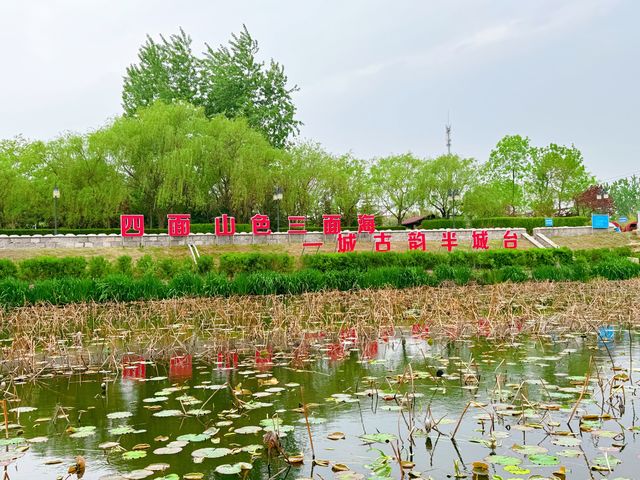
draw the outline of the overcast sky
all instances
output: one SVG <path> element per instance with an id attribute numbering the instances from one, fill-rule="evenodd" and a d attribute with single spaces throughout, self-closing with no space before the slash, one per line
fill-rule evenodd
<path id="1" fill-rule="evenodd" d="M 640 1 L 636 0 L 459 0 L 231 0 L 223 1 L 107 0 L 1 0 L 0 11 L 0 139 L 21 134 L 30 139 L 48 139 L 67 131 L 84 132 L 98 127 L 121 112 L 122 77 L 127 66 L 133 62 L 146 35 L 170 34 L 182 27 L 193 37 L 195 52 L 203 51 L 205 42 L 215 45 L 225 42 L 245 24 L 260 44 L 262 56 L 282 62 L 291 82 L 301 87 L 295 98 L 303 125 L 302 137 L 318 141 L 335 154 L 349 151 L 364 158 L 408 151 L 429 158 L 445 152 L 444 126 L 449 115 L 453 128 L 453 151 L 484 161 L 492 147 L 505 134 L 529 135 L 535 145 L 574 143 L 583 152 L 588 168 L 604 181 L 640 171 L 640 28 Z"/>

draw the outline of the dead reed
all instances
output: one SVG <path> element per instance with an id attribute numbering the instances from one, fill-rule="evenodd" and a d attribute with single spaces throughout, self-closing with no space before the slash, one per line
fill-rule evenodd
<path id="1" fill-rule="evenodd" d="M 345 327 L 354 328 L 364 336 L 376 339 L 381 328 L 395 327 L 395 333 L 411 333 L 411 324 L 427 325 L 431 336 L 456 338 L 478 335 L 506 339 L 522 334 L 539 335 L 550 333 L 593 333 L 593 326 L 615 324 L 631 326 L 640 324 L 640 310 L 632 304 L 633 297 L 640 289 L 640 279 L 622 281 L 606 281 L 554 283 L 535 283 L 428 287 L 400 290 L 390 289 L 311 293 L 295 296 L 245 296 L 180 299 L 143 302 L 103 304 L 76 304 L 65 306 L 38 305 L 0 312 L 0 331 L 6 340 L 0 344 L 3 362 L 22 359 L 23 368 L 37 372 L 43 356 L 66 364 L 85 365 L 115 361 L 115 353 L 126 351 L 143 351 L 148 357 L 159 358 L 178 352 L 198 352 L 205 356 L 243 345 L 297 346 L 311 330 L 334 336 Z M 32 359 L 28 369 L 24 365 L 24 359 Z M 70 355 L 76 359 L 69 364 Z"/>

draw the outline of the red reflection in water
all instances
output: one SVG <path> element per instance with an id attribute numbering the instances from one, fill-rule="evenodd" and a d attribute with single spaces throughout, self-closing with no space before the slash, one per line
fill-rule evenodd
<path id="1" fill-rule="evenodd" d="M 372 341 L 365 344 L 362 349 L 361 356 L 364 359 L 372 359 L 376 358 L 379 350 L 378 345 L 378 340 Z"/>
<path id="2" fill-rule="evenodd" d="M 317 332 L 304 332 L 303 337 L 304 340 L 320 340 L 324 339 L 326 335 L 325 332 L 319 331 Z"/>
<path id="3" fill-rule="evenodd" d="M 412 336 L 422 338 L 428 337 L 429 335 L 430 330 L 428 325 L 426 324 L 421 324 L 417 323 L 412 325 Z"/>
<path id="4" fill-rule="evenodd" d="M 491 324 L 487 319 L 481 318 L 479 319 L 478 320 L 477 327 L 478 335 L 480 336 L 487 337 L 491 335 L 492 328 Z"/>
<path id="5" fill-rule="evenodd" d="M 255 350 L 255 362 L 256 366 L 260 369 L 265 369 L 270 368 L 273 364 L 273 354 L 272 349 L 266 349 L 262 350 Z"/>
<path id="6" fill-rule="evenodd" d="M 238 367 L 238 353 L 234 351 L 235 352 L 219 352 L 217 355 L 217 360 L 216 364 L 217 368 L 222 369 L 230 369 Z"/>
<path id="7" fill-rule="evenodd" d="M 169 376 L 170 378 L 177 377 L 192 377 L 192 355 L 181 355 L 179 356 L 174 356 L 170 358 Z"/>
<path id="8" fill-rule="evenodd" d="M 385 342 L 385 343 L 389 341 L 389 339 L 394 337 L 395 335 L 395 329 L 393 325 L 388 325 L 390 326 L 386 326 L 380 327 L 379 334 L 379 338 Z"/>
<path id="9" fill-rule="evenodd" d="M 126 354 L 128 355 L 123 355 L 121 363 L 123 368 L 122 377 L 124 379 L 140 379 L 146 377 L 146 366 L 144 358 L 140 355 Z"/>
<path id="10" fill-rule="evenodd" d="M 358 333 L 355 327 L 342 327 L 340 330 L 339 335 L 341 340 L 346 340 L 353 341 L 357 340 L 358 336 Z"/>
<path id="11" fill-rule="evenodd" d="M 343 359 L 345 355 L 345 345 L 341 342 L 338 342 L 327 345 L 328 350 L 327 354 L 331 361 L 335 361 Z"/>

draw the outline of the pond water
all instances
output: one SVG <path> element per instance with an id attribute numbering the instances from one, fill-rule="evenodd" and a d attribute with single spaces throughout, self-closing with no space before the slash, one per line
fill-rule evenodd
<path id="1" fill-rule="evenodd" d="M 109 372 L 40 376 L 35 380 L 13 383 L 7 377 L 8 440 L 2 430 L 0 460 L 10 480 L 65 478 L 77 454 L 87 459 L 83 479 L 162 478 L 246 478 L 401 478 L 400 461 L 404 462 L 404 478 L 478 478 L 513 479 L 562 477 L 562 467 L 566 468 L 566 478 L 640 478 L 637 469 L 640 447 L 636 417 L 637 383 L 640 373 L 632 361 L 640 355 L 638 334 L 620 330 L 605 344 L 594 335 L 569 335 L 522 339 L 514 343 L 496 343 L 489 339 L 435 340 L 409 335 L 399 339 L 396 333 L 368 342 L 345 337 L 333 343 L 318 336 L 292 350 L 275 351 L 262 347 L 251 355 L 220 352 L 219 362 L 203 363 L 192 356 L 174 357 L 168 365 L 151 363 L 133 354 L 124 359 L 125 369 L 118 377 Z M 269 429 L 277 434 L 268 436 L 273 450 L 268 454 L 263 438 Z M 313 465 L 310 429 L 317 465 Z M 308 429 L 302 407 L 307 404 Z M 284 451 L 290 458 L 292 467 L 283 460 Z M 485 464 L 490 472 L 482 476 Z"/>

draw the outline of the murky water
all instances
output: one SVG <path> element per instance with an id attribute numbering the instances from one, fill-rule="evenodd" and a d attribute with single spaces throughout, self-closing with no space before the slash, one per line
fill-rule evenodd
<path id="1" fill-rule="evenodd" d="M 203 478 L 335 478 L 401 478 L 399 460 L 406 462 L 405 477 L 442 479 L 459 472 L 472 477 L 473 462 L 487 462 L 490 478 L 548 478 L 565 466 L 568 478 L 640 478 L 637 469 L 640 447 L 636 407 L 640 360 L 640 338 L 621 330 L 606 346 L 594 336 L 524 339 L 515 344 L 498 344 L 486 339 L 439 341 L 413 337 L 392 337 L 366 342 L 344 340 L 331 344 L 317 338 L 293 351 L 273 352 L 266 349 L 238 359 L 233 352 L 221 352 L 219 364 L 204 364 L 187 357 L 173 359 L 170 365 L 136 363 L 143 359 L 131 355 L 123 375 L 111 381 L 112 373 L 45 377 L 9 388 L 17 397 L 8 394 L 9 439 L 1 440 L 0 464 L 6 464 L 7 479 L 18 480 L 64 477 L 77 454 L 86 457 L 85 479 L 116 478 L 179 478 L 188 473 L 201 473 Z M 282 447 L 272 451 L 270 460 L 263 442 L 265 427 L 278 433 Z M 313 467 L 311 444 L 301 404 L 308 403 L 308 418 L 316 460 L 327 460 Z M 118 442 L 121 448 L 104 449 L 104 442 Z M 282 452 L 293 457 L 291 469 L 282 458 Z M 581 401 L 568 426 L 567 422 L 579 397 Z M 251 470 L 228 474 L 246 466 L 242 462 L 252 465 Z M 301 453 L 304 463 L 293 462 Z"/>

